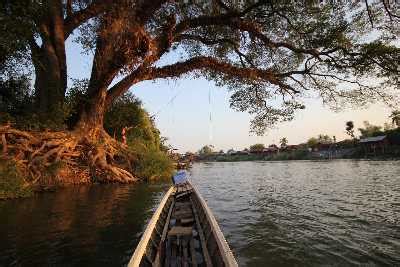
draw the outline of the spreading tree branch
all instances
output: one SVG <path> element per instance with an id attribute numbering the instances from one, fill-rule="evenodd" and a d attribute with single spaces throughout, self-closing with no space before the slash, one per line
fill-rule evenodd
<path id="1" fill-rule="evenodd" d="M 228 63 L 222 62 L 212 57 L 200 56 L 184 61 L 158 68 L 152 67 L 148 68 L 140 67 L 109 89 L 107 96 L 107 105 L 111 104 L 115 98 L 126 92 L 132 85 L 141 81 L 163 78 L 176 78 L 184 74 L 197 70 L 206 70 L 218 72 L 234 78 L 240 78 L 246 80 L 262 80 L 278 86 L 287 91 L 290 91 L 294 93 L 298 93 L 298 91 L 284 82 L 278 74 L 269 69 L 249 68 L 238 67 Z"/>
<path id="2" fill-rule="evenodd" d="M 196 18 L 185 20 L 179 23 L 175 28 L 175 37 L 187 30 L 192 29 L 199 27 L 212 26 L 224 26 L 229 27 L 236 30 L 245 31 L 249 33 L 263 42 L 267 47 L 274 48 L 285 48 L 297 53 L 310 54 L 317 58 L 322 55 L 327 55 L 337 51 L 340 47 L 324 51 L 320 51 L 314 48 L 306 48 L 298 47 L 290 42 L 280 41 L 274 41 L 261 31 L 261 27 L 260 27 L 254 22 L 239 18 L 237 14 L 232 13 L 216 16 L 200 16 Z"/>
<path id="3" fill-rule="evenodd" d="M 392 22 L 393 18 L 394 17 L 400 19 L 400 16 L 394 14 L 390 11 L 388 3 L 386 1 L 388 0 L 381 0 L 381 1 L 383 4 L 385 10 L 389 17 Z"/>
<path id="4" fill-rule="evenodd" d="M 67 39 L 72 32 L 83 23 L 92 18 L 100 14 L 105 11 L 106 8 L 111 5 L 115 4 L 113 0 L 95 0 L 95 1 L 85 8 L 69 15 L 67 17 L 64 22 L 65 35 L 65 39 Z"/>

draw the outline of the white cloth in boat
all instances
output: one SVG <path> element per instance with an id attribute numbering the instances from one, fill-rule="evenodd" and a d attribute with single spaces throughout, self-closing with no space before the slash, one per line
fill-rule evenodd
<path id="1" fill-rule="evenodd" d="M 187 180 L 187 174 L 185 170 L 179 170 L 179 172 L 178 170 L 174 176 L 173 175 L 173 180 L 174 184 L 181 184 L 186 182 Z"/>

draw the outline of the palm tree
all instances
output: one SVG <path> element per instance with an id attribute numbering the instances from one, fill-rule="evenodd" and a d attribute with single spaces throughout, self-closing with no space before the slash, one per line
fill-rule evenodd
<path id="1" fill-rule="evenodd" d="M 285 148 L 287 146 L 288 142 L 287 138 L 286 137 L 282 137 L 284 138 L 281 138 L 280 143 L 281 148 Z"/>
<path id="2" fill-rule="evenodd" d="M 390 116 L 391 120 L 392 118 L 392 123 L 398 127 L 400 127 L 400 110 L 395 110 L 394 112 L 393 110 Z"/>
<path id="3" fill-rule="evenodd" d="M 346 133 L 354 139 L 355 139 L 354 129 L 354 125 L 353 121 L 347 121 L 346 124 Z"/>

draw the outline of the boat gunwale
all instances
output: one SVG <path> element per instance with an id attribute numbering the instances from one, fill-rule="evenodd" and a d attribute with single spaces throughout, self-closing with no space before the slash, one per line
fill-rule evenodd
<path id="1" fill-rule="evenodd" d="M 219 251 L 221 252 L 221 255 L 225 266 L 233 267 L 237 267 L 239 265 L 238 264 L 220 228 L 218 223 L 207 204 L 195 186 L 194 186 L 190 183 L 197 198 L 206 215 L 211 227 L 210 231 L 214 234 L 216 243 L 217 243 Z"/>
<path id="2" fill-rule="evenodd" d="M 149 242 L 154 231 L 157 223 L 163 210 L 165 206 L 165 205 L 172 194 L 175 190 L 175 186 L 171 186 L 163 198 L 154 214 L 153 215 L 146 227 L 146 229 L 141 238 L 127 266 L 130 267 L 136 267 L 140 265 L 142 258 L 144 255 Z"/>

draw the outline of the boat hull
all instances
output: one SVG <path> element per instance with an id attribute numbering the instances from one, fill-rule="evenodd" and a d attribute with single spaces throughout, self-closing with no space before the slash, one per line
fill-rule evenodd
<path id="1" fill-rule="evenodd" d="M 130 266 L 238 266 L 236 261 L 219 227 L 217 222 L 208 206 L 197 190 L 188 182 L 170 187 L 150 221 L 128 265 Z"/>

